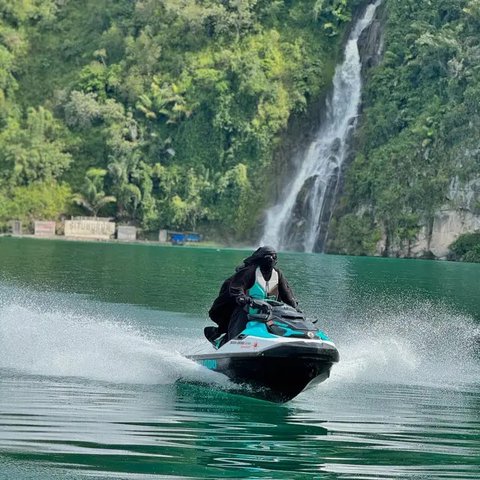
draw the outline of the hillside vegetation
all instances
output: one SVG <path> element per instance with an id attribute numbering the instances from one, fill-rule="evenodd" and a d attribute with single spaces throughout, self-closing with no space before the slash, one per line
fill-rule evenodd
<path id="1" fill-rule="evenodd" d="M 71 213 L 114 216 L 119 222 L 135 224 L 147 232 L 161 228 L 196 229 L 239 241 L 251 234 L 268 195 L 273 154 L 292 114 L 303 112 L 330 84 L 343 35 L 360 0 L 82 0 L 0 0 L 0 222 L 4 227 L 9 219 L 52 219 Z M 365 152 L 378 151 L 399 126 L 384 116 L 381 146 L 373 142 L 371 132 L 375 127 L 375 99 L 382 99 L 388 89 L 385 74 L 378 75 L 369 90 L 371 107 L 364 133 Z M 435 35 L 418 46 L 432 64 L 431 76 L 444 67 L 434 62 L 429 47 L 441 58 L 452 50 L 449 29 L 438 47 Z M 427 125 L 426 137 L 433 146 L 438 140 L 438 120 L 430 121 L 426 110 L 447 105 L 439 93 L 438 99 L 417 118 Z M 477 72 L 459 57 L 457 84 Z M 385 69 L 401 65 L 404 52 L 397 52 Z M 456 92 L 444 72 L 445 82 L 435 90 Z M 478 14 L 458 12 L 457 17 L 468 18 L 474 26 Z M 446 21 L 455 30 L 459 18 Z M 396 115 L 390 103 L 385 115 Z"/>
<path id="2" fill-rule="evenodd" d="M 435 214 L 441 207 L 460 210 L 468 207 L 456 203 L 456 184 L 468 188 L 470 193 L 469 212 L 480 216 L 480 183 L 474 184 L 480 177 L 480 3 L 476 0 L 386 1 L 385 45 L 382 63 L 369 72 L 364 93 L 364 109 L 360 129 L 357 133 L 357 150 L 355 158 L 347 173 L 345 194 L 337 211 L 331 238 L 330 250 L 346 253 L 370 254 L 375 251 L 377 241 L 383 236 L 385 240 L 385 255 L 395 248 L 403 248 L 407 253 L 422 227 L 431 230 Z"/>

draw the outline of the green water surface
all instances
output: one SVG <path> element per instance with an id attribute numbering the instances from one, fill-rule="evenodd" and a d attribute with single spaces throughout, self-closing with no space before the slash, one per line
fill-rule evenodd
<path id="1" fill-rule="evenodd" d="M 340 349 L 341 359 L 328 381 L 285 405 L 271 404 L 228 393 L 228 385 L 183 357 L 206 346 L 201 333 L 208 321 L 205 315 L 223 280 L 249 251 L 0 238 L 0 479 L 87 478 L 139 479 L 148 478 L 184 479 L 191 478 L 310 479 L 425 478 L 480 479 L 480 371 L 476 338 L 480 332 L 480 265 L 468 264 L 286 253 L 279 254 L 280 264 L 307 315 L 315 317 Z M 200 378 L 206 386 L 193 385 Z"/>

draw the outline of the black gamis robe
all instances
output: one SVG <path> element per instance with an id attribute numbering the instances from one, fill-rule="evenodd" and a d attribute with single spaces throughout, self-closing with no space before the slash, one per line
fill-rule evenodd
<path id="1" fill-rule="evenodd" d="M 243 310 L 243 308 L 238 306 L 236 301 L 239 296 L 246 295 L 248 291 L 255 283 L 255 274 L 258 264 L 250 264 L 240 269 L 223 283 L 218 296 L 209 311 L 209 316 L 219 327 L 219 334 L 227 332 L 230 320 L 237 309 Z M 296 308 L 298 304 L 290 287 L 286 279 L 283 274 L 279 269 L 274 267 L 278 274 L 278 300 Z"/>

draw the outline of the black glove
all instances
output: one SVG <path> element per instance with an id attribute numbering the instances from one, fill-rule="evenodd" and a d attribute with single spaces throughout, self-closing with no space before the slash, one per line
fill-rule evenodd
<path id="1" fill-rule="evenodd" d="M 248 304 L 251 304 L 252 300 L 250 296 L 245 295 L 241 295 L 236 298 L 236 303 L 240 306 L 244 306 Z"/>

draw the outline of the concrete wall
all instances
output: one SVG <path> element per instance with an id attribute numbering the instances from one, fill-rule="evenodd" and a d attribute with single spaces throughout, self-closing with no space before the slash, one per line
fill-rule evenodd
<path id="1" fill-rule="evenodd" d="M 22 235 L 23 232 L 22 228 L 22 224 L 21 222 L 16 220 L 13 220 L 9 222 L 12 230 L 12 234 L 15 235 Z"/>
<path id="2" fill-rule="evenodd" d="M 117 238 L 118 240 L 127 241 L 135 241 L 136 239 L 136 227 L 130 226 L 119 226 L 117 232 Z"/>
<path id="3" fill-rule="evenodd" d="M 115 235 L 116 224 L 104 218 L 78 219 L 74 218 L 74 219 L 65 221 L 65 236 L 69 237 L 95 239 L 110 239 Z"/>
<path id="4" fill-rule="evenodd" d="M 167 230 L 163 229 L 162 228 L 159 232 L 159 242 L 162 243 L 167 243 L 168 239 L 167 234 Z"/>
<path id="5" fill-rule="evenodd" d="M 56 222 L 54 221 L 35 221 L 34 224 L 34 232 L 35 236 L 46 237 L 48 237 L 55 236 L 56 232 Z"/>

